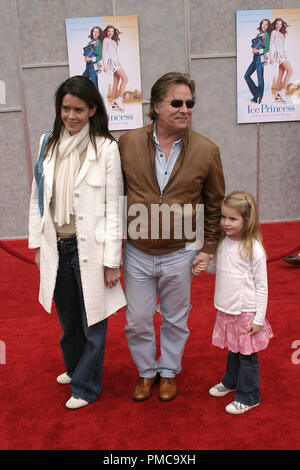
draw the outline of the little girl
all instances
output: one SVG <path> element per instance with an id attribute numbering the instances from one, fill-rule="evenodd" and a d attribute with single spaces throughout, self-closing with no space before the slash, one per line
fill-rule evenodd
<path id="1" fill-rule="evenodd" d="M 227 363 L 224 377 L 221 382 L 211 388 L 209 394 L 216 397 L 221 397 L 235 390 L 235 400 L 225 407 L 226 412 L 233 414 L 241 414 L 258 405 L 260 400 L 259 362 L 257 352 L 266 348 L 273 333 L 270 325 L 265 318 L 267 306 L 268 290 L 266 256 L 258 226 L 258 218 L 255 200 L 251 194 L 236 190 L 223 199 L 221 210 L 221 227 L 223 231 L 217 251 L 206 272 L 216 273 L 214 304 L 218 310 L 212 337 L 212 344 L 221 348 L 228 348 Z M 198 264 L 192 269 L 196 275 L 206 268 Z"/>

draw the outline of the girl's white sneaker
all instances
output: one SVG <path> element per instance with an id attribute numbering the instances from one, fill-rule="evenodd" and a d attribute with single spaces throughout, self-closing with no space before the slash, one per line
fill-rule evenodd
<path id="1" fill-rule="evenodd" d="M 68 376 L 66 372 L 62 374 L 57 377 L 57 382 L 60 384 L 69 384 L 71 382 L 71 378 Z"/>
<path id="2" fill-rule="evenodd" d="M 209 394 L 213 396 L 218 397 L 224 396 L 231 392 L 235 391 L 234 389 L 230 389 L 224 386 L 221 381 L 221 383 L 218 384 L 209 389 Z"/>
<path id="3" fill-rule="evenodd" d="M 79 398 L 74 398 L 76 397 L 72 396 L 71 397 L 66 403 L 66 407 L 70 409 L 77 409 L 85 406 L 89 404 L 90 402 L 84 400 Z"/>
<path id="4" fill-rule="evenodd" d="M 227 413 L 232 414 L 242 414 L 255 407 L 259 405 L 259 403 L 256 404 L 251 406 L 235 401 L 233 401 L 233 402 L 226 406 L 225 409 Z"/>

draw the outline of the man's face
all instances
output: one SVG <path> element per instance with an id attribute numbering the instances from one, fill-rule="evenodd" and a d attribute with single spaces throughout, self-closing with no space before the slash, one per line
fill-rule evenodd
<path id="1" fill-rule="evenodd" d="M 169 87 L 167 93 L 162 102 L 155 104 L 154 108 L 158 116 L 157 119 L 157 123 L 158 129 L 164 130 L 171 133 L 181 133 L 187 128 L 190 122 L 192 114 L 192 108 L 187 108 L 186 103 L 187 100 L 193 100 L 190 88 L 184 84 L 174 84 Z M 174 99 L 183 101 L 183 105 L 178 108 L 173 107 L 170 103 Z"/>

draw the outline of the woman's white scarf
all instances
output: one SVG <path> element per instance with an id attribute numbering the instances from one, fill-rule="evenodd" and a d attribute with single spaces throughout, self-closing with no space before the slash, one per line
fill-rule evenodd
<path id="1" fill-rule="evenodd" d="M 57 158 L 61 159 L 60 165 L 56 180 L 56 201 L 54 221 L 60 226 L 70 223 L 70 214 L 73 214 L 73 192 L 74 184 L 78 175 L 80 167 L 80 155 L 86 148 L 90 140 L 89 135 L 89 122 L 77 133 L 71 136 L 65 127 L 61 134 L 58 150 Z"/>

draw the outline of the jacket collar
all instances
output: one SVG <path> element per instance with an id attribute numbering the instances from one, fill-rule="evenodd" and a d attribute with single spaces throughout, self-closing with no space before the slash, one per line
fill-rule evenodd
<path id="1" fill-rule="evenodd" d="M 74 187 L 78 186 L 79 184 L 85 176 L 91 163 L 96 160 L 96 154 L 94 146 L 92 142 L 90 141 L 87 148 L 87 152 L 86 157 L 85 159 L 78 175 L 75 182 Z"/>

